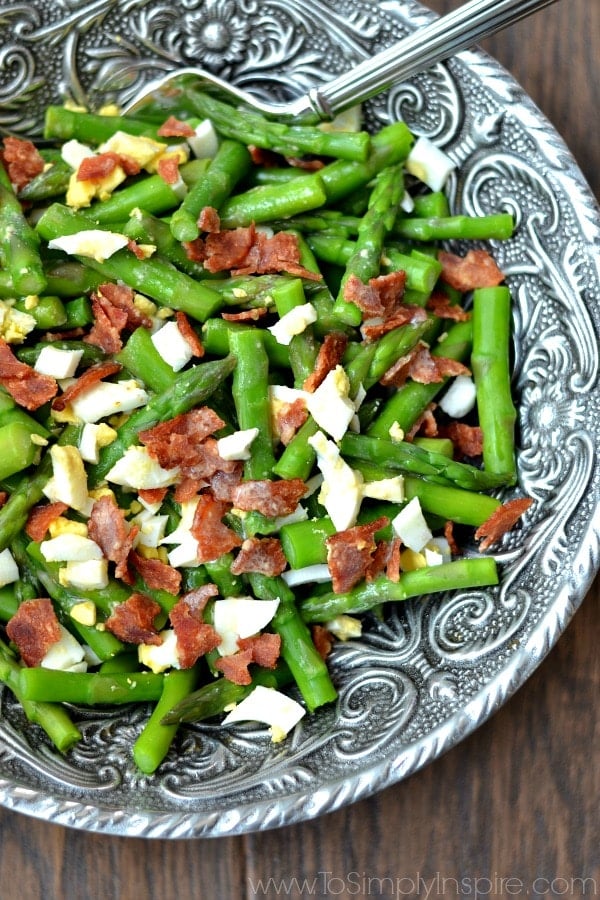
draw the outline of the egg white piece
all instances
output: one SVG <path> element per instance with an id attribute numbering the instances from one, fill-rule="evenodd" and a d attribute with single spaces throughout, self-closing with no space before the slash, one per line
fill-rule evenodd
<path id="1" fill-rule="evenodd" d="M 277 342 L 283 345 L 289 345 L 293 337 L 301 333 L 311 324 L 316 321 L 317 315 L 315 307 L 310 303 L 306 303 L 294 307 L 286 313 L 273 325 L 268 328 L 275 338 Z"/>
<path id="2" fill-rule="evenodd" d="M 0 552 L 0 587 L 4 587 L 6 585 L 14 582 L 19 579 L 19 570 L 16 562 L 9 548 L 6 548 Z"/>
<path id="3" fill-rule="evenodd" d="M 191 345 L 184 337 L 175 321 L 169 321 L 151 335 L 151 340 L 162 359 L 176 372 L 180 371 L 193 357 L 193 351 Z"/>
<path id="4" fill-rule="evenodd" d="M 87 668 L 84 649 L 70 632 L 60 624 L 61 638 L 50 647 L 41 661 L 40 666 L 44 668 L 58 670 L 74 672 L 85 672 Z"/>
<path id="5" fill-rule="evenodd" d="M 37 372 L 53 377 L 58 380 L 62 379 L 71 378 L 75 375 L 78 366 L 83 354 L 83 350 L 66 350 L 47 344 L 41 350 L 35 363 L 34 368 Z"/>
<path id="6" fill-rule="evenodd" d="M 427 137 L 422 136 L 417 139 L 406 160 L 406 168 L 408 172 L 429 186 L 432 191 L 439 191 L 443 189 L 450 174 L 454 171 L 456 167 L 452 159 Z"/>
<path id="7" fill-rule="evenodd" d="M 71 406 L 74 415 L 84 422 L 96 423 L 101 419 L 125 412 L 129 412 L 146 404 L 148 400 L 148 395 L 135 378 L 114 383 L 106 381 L 98 382 L 73 399 Z"/>
<path id="8" fill-rule="evenodd" d="M 393 531 L 401 540 L 404 545 L 414 551 L 420 553 L 427 544 L 433 540 L 433 535 L 425 520 L 418 497 L 414 497 L 394 518 L 391 523 Z"/>
<path id="9" fill-rule="evenodd" d="M 270 726 L 271 737 L 273 742 L 279 742 L 292 730 L 305 714 L 305 709 L 296 701 L 275 689 L 257 685 L 247 697 L 238 704 L 225 718 L 222 724 L 226 726 L 243 721 L 256 721 Z"/>
<path id="10" fill-rule="evenodd" d="M 258 600 L 251 597 L 241 596 L 239 597 L 229 597 L 216 600 L 213 607 L 213 626 L 221 638 L 221 642 L 217 648 L 220 655 L 225 656 L 235 653 L 238 649 L 237 642 L 238 638 L 250 637 L 258 633 L 269 624 L 276 612 L 279 605 L 279 599 L 269 600 Z"/>
<path id="11" fill-rule="evenodd" d="M 48 244 L 49 249 L 58 249 L 69 255 L 76 255 L 93 259 L 100 263 L 105 261 L 120 250 L 126 248 L 129 242 L 129 238 L 122 234 L 98 229 L 85 229 L 74 234 L 61 236 L 50 240 Z"/>
<path id="12" fill-rule="evenodd" d="M 450 417 L 454 419 L 462 418 L 468 414 L 475 406 L 476 402 L 476 388 L 472 377 L 468 375 L 458 375 L 453 380 L 447 390 L 441 398 L 438 403 L 441 409 Z"/>
<path id="13" fill-rule="evenodd" d="M 177 482 L 179 475 L 179 468 L 164 469 L 149 453 L 146 447 L 139 445 L 134 445 L 126 449 L 124 454 L 115 464 L 106 475 L 106 480 L 134 490 L 143 490 L 167 487 Z"/>

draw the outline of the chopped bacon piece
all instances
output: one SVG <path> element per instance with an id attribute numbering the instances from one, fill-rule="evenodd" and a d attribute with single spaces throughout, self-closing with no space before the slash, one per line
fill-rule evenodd
<path id="1" fill-rule="evenodd" d="M 110 301 L 100 294 L 93 294 L 92 299 L 92 310 L 94 318 L 94 323 L 88 335 L 83 338 L 84 342 L 100 347 L 106 354 L 118 353 L 122 347 L 121 333 L 127 325 L 127 312 L 112 305 Z"/>
<path id="2" fill-rule="evenodd" d="M 319 350 L 316 361 L 314 370 L 305 380 L 303 384 L 303 389 L 311 393 L 315 391 L 324 380 L 329 372 L 333 370 L 341 361 L 347 346 L 348 339 L 345 334 L 338 332 L 330 332 L 326 336 Z"/>
<path id="3" fill-rule="evenodd" d="M 295 510 L 299 501 L 306 491 L 306 487 L 302 479 L 297 478 L 288 480 L 273 481 L 269 480 L 250 480 L 242 482 L 232 490 L 232 501 L 235 506 L 245 511 L 257 511 L 268 517 L 273 517 L 289 515 Z"/>
<path id="4" fill-rule="evenodd" d="M 323 626 L 318 624 L 311 625 L 311 634 L 314 645 L 321 658 L 325 660 L 332 650 L 333 644 L 333 635 L 328 629 Z"/>
<path id="5" fill-rule="evenodd" d="M 403 270 L 371 278 L 367 284 L 363 283 L 359 277 L 353 274 L 346 281 L 343 292 L 343 298 L 346 302 L 353 303 L 361 310 L 366 318 L 377 317 L 381 316 L 386 318 L 392 315 L 403 297 L 406 279 L 406 274 Z"/>
<path id="6" fill-rule="evenodd" d="M 174 492 L 174 498 L 177 503 L 183 503 L 192 500 L 201 489 L 207 486 L 206 479 L 194 478 L 189 476 L 181 478 L 176 484 Z"/>
<path id="7" fill-rule="evenodd" d="M 194 665 L 199 658 L 217 647 L 221 641 L 220 637 L 211 625 L 203 622 L 203 612 L 208 600 L 218 594 L 218 588 L 213 584 L 207 584 L 186 594 L 175 604 L 170 613 L 171 624 L 176 634 L 179 662 L 182 668 L 189 668 Z"/>
<path id="8" fill-rule="evenodd" d="M 279 634 L 266 632 L 261 634 L 246 638 L 239 638 L 237 643 L 241 651 L 251 650 L 252 655 L 252 662 L 263 667 L 271 669 L 275 668 L 281 649 L 281 638 Z"/>
<path id="9" fill-rule="evenodd" d="M 119 363 L 112 361 L 105 361 L 96 364 L 87 369 L 77 380 L 70 384 L 61 395 L 54 400 L 52 404 L 53 409 L 58 410 L 64 410 L 72 401 L 90 388 L 104 379 L 120 371 L 122 367 Z"/>
<path id="10" fill-rule="evenodd" d="M 427 437 L 436 437 L 439 432 L 438 424 L 434 414 L 437 404 L 431 403 L 417 419 L 405 437 L 406 442 L 412 442 L 417 433 Z"/>
<path id="11" fill-rule="evenodd" d="M 45 162 L 32 141 L 8 136 L 2 139 L 4 147 L 1 156 L 11 182 L 18 192 L 44 170 Z"/>
<path id="12" fill-rule="evenodd" d="M 204 242 L 204 265 L 209 272 L 219 272 L 229 270 L 235 275 L 287 273 L 312 280 L 321 280 L 321 276 L 307 270 L 300 264 L 300 250 L 296 236 L 286 232 L 279 232 L 270 237 L 263 232 L 258 232 L 253 225 L 221 231 L 217 234 L 208 234 Z"/>
<path id="13" fill-rule="evenodd" d="M 365 573 L 365 577 L 367 581 L 372 581 L 379 575 L 386 570 L 387 565 L 391 550 L 391 544 L 384 540 L 381 540 L 376 543 L 376 547 Z"/>
<path id="14" fill-rule="evenodd" d="M 98 286 L 98 293 L 115 307 L 127 313 L 127 328 L 133 330 L 138 327 L 142 326 L 150 330 L 152 327 L 152 321 L 150 317 L 139 310 L 135 305 L 135 291 L 127 285 L 108 282 Z"/>
<path id="15" fill-rule="evenodd" d="M 327 563 L 332 576 L 332 585 L 334 593 L 342 593 L 347 591 L 365 577 L 377 548 L 374 536 L 376 532 L 387 525 L 389 521 L 387 517 L 380 517 L 374 521 L 361 525 L 357 525 L 326 538 L 327 554 Z"/>
<path id="16" fill-rule="evenodd" d="M 186 314 L 182 311 L 176 311 L 175 318 L 179 331 L 190 347 L 194 356 L 199 358 L 204 356 L 204 348 L 197 333 L 192 326 Z"/>
<path id="17" fill-rule="evenodd" d="M 117 604 L 111 616 L 107 618 L 105 624 L 106 628 L 118 638 L 123 641 L 135 644 L 150 644 L 158 646 L 162 643 L 162 639 L 153 622 L 161 610 L 159 604 L 146 595 L 135 591 L 124 602 Z"/>
<path id="18" fill-rule="evenodd" d="M 361 332 L 366 342 L 371 342 L 378 339 L 394 329 L 410 323 L 415 324 L 427 320 L 427 312 L 421 307 L 408 304 L 398 304 L 390 316 L 380 323 L 374 324 L 364 324 L 361 328 Z"/>
<path id="19" fill-rule="evenodd" d="M 220 657 L 215 663 L 215 668 L 223 673 L 224 677 L 228 680 L 239 685 L 247 685 L 251 684 L 251 677 L 248 668 L 252 661 L 253 654 L 251 649 L 239 651 L 231 655 Z"/>
<path id="20" fill-rule="evenodd" d="M 24 662 L 29 666 L 38 666 L 41 662 L 50 648 L 61 639 L 61 632 L 59 622 L 50 599 L 46 598 L 37 598 L 22 602 L 14 616 L 9 620 L 6 626 L 6 631 L 11 641 L 15 643 Z"/>
<path id="21" fill-rule="evenodd" d="M 468 321 L 471 317 L 471 313 L 463 308 L 458 304 L 452 303 L 450 298 L 445 293 L 441 292 L 434 292 L 427 301 L 426 308 L 432 311 L 437 317 L 442 318 L 451 319 L 455 321 Z"/>
<path id="22" fill-rule="evenodd" d="M 0 491 L 0 509 L 4 506 L 8 499 L 8 492 L 4 491 Z"/>
<path id="23" fill-rule="evenodd" d="M 290 403 L 283 403 L 277 406 L 275 414 L 275 424 L 277 433 L 282 443 L 286 446 L 289 444 L 298 429 L 304 424 L 308 417 L 308 412 L 305 401 L 301 398 L 298 398 Z"/>
<path id="24" fill-rule="evenodd" d="M 150 589 L 163 590 L 173 595 L 177 595 L 180 589 L 182 576 L 178 570 L 156 558 L 147 558 L 133 550 L 129 553 L 128 560 L 131 565 L 140 575 L 146 584 Z"/>
<path id="25" fill-rule="evenodd" d="M 214 207 L 206 206 L 201 211 L 197 221 L 198 228 L 203 232 L 214 233 L 220 233 L 220 218 L 218 212 Z"/>
<path id="26" fill-rule="evenodd" d="M 43 337 L 42 342 L 44 343 L 48 343 L 65 340 L 77 339 L 85 334 L 85 329 L 81 326 L 76 328 L 58 332 L 46 332 Z"/>
<path id="27" fill-rule="evenodd" d="M 255 572 L 270 576 L 275 576 L 281 574 L 287 566 L 287 561 L 280 542 L 278 538 L 268 537 L 263 538 L 253 537 L 243 541 L 240 550 L 230 568 L 232 574 L 237 575 L 249 572 Z"/>
<path id="28" fill-rule="evenodd" d="M 138 492 L 140 499 L 145 503 L 150 505 L 160 503 L 163 501 L 168 491 L 168 488 L 151 488 L 147 489 L 140 489 Z"/>
<path id="29" fill-rule="evenodd" d="M 263 166 L 266 168 L 271 168 L 279 166 L 281 162 L 280 156 L 276 152 L 263 148 L 258 147 L 255 145 L 249 145 L 248 150 L 253 164 L 257 166 Z"/>
<path id="30" fill-rule="evenodd" d="M 448 542 L 450 549 L 451 556 L 456 556 L 460 555 L 461 551 L 454 534 L 454 522 L 450 520 L 447 520 L 444 525 L 444 536 Z"/>
<path id="31" fill-rule="evenodd" d="M 222 459 L 219 454 L 216 440 L 209 436 L 224 425 L 223 421 L 210 407 L 199 407 L 139 433 L 139 439 L 147 447 L 150 454 L 165 468 L 174 468 L 179 467 L 183 478 L 204 479 L 209 477 L 219 470 L 227 471 L 235 467 L 235 462 Z"/>
<path id="32" fill-rule="evenodd" d="M 254 308 L 243 310 L 236 313 L 221 313 L 222 318 L 227 321 L 257 321 L 268 313 L 267 307 L 257 307 Z"/>
<path id="33" fill-rule="evenodd" d="M 501 284 L 504 279 L 504 275 L 492 257 L 486 250 L 472 249 L 463 257 L 444 251 L 439 251 L 438 258 L 442 265 L 441 279 L 452 287 L 464 293 L 478 288 L 493 287 Z"/>
<path id="34" fill-rule="evenodd" d="M 125 519 L 124 511 L 117 504 L 113 496 L 108 494 L 102 496 L 94 502 L 88 523 L 88 536 L 97 543 L 105 557 L 116 564 L 115 575 L 128 581 L 127 560 L 138 531 L 136 526 L 131 527 Z"/>
<path id="35" fill-rule="evenodd" d="M 455 375 L 470 374 L 470 370 L 461 362 L 449 358 L 432 355 L 427 346 L 418 345 L 406 355 L 398 359 L 380 379 L 382 385 L 401 387 L 409 377 L 420 384 L 426 384 L 442 382 L 444 378 Z"/>
<path id="36" fill-rule="evenodd" d="M 118 154 L 113 152 L 107 152 L 84 158 L 79 165 L 76 176 L 77 181 L 101 181 L 111 175 L 120 164 L 120 159 Z"/>
<path id="37" fill-rule="evenodd" d="M 62 502 L 58 501 L 56 502 L 39 505 L 32 508 L 29 514 L 24 530 L 28 536 L 32 541 L 39 542 L 43 540 L 50 525 L 68 509 L 68 505 Z"/>
<path id="38" fill-rule="evenodd" d="M 200 264 L 204 262 L 206 256 L 205 251 L 204 240 L 199 237 L 191 241 L 185 241 L 181 243 L 185 251 L 187 258 L 192 262 L 198 263 Z"/>
<path id="39" fill-rule="evenodd" d="M 461 456 L 476 457 L 482 455 L 483 449 L 483 435 L 480 427 L 457 422 L 452 422 L 445 428 L 445 432 L 452 441 L 455 447 L 456 455 Z"/>
<path id="40" fill-rule="evenodd" d="M 325 166 L 325 162 L 321 159 L 317 158 L 285 157 L 286 162 L 293 167 L 309 171 L 317 171 L 321 169 Z"/>
<path id="41" fill-rule="evenodd" d="M 399 538 L 395 537 L 391 542 L 386 568 L 386 577 L 394 583 L 398 583 L 400 576 L 400 568 L 401 542 Z"/>
<path id="42" fill-rule="evenodd" d="M 176 185 L 180 177 L 179 170 L 179 160 L 175 157 L 163 157 L 158 160 L 157 169 L 158 175 L 162 178 L 165 183 L 169 185 Z"/>
<path id="43" fill-rule="evenodd" d="M 142 260 L 146 259 L 147 255 L 143 248 L 134 240 L 130 239 L 128 242 L 127 247 L 134 255 L 137 259 Z"/>
<path id="44" fill-rule="evenodd" d="M 241 545 L 241 538 L 231 529 L 222 522 L 223 517 L 229 508 L 229 504 L 224 501 L 217 500 L 209 493 L 200 494 L 191 529 L 191 533 L 198 543 L 198 562 L 211 561 Z"/>
<path id="45" fill-rule="evenodd" d="M 195 135 L 195 132 L 189 123 L 178 119 L 174 116 L 170 115 L 157 130 L 157 135 L 160 137 L 190 137 Z"/>
<path id="46" fill-rule="evenodd" d="M 36 372 L 34 368 L 20 361 L 13 353 L 6 341 L 0 338 L 0 382 L 17 403 L 31 411 L 37 410 L 56 395 L 58 388 L 56 380 L 49 376 Z"/>
<path id="47" fill-rule="evenodd" d="M 237 465 L 227 472 L 220 470 L 210 477 L 210 484 L 212 492 L 217 499 L 226 501 L 232 504 L 232 493 L 234 488 L 241 483 L 243 471 L 243 463 L 238 461 Z"/>
<path id="48" fill-rule="evenodd" d="M 475 540 L 483 539 L 480 545 L 480 550 L 484 550 L 496 542 L 506 533 L 510 530 L 533 503 L 533 498 L 516 498 L 505 503 L 496 509 L 488 519 L 475 531 Z"/>

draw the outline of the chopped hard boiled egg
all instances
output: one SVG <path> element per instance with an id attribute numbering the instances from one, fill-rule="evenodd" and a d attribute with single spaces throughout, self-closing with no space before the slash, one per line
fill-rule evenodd
<path id="1" fill-rule="evenodd" d="M 84 561 L 69 561 L 59 569 L 59 581 L 61 585 L 75 588 L 79 590 L 102 590 L 108 586 L 108 563 L 106 559 L 89 559 Z"/>
<path id="2" fill-rule="evenodd" d="M 422 136 L 417 139 L 406 160 L 406 168 L 408 172 L 430 187 L 432 191 L 440 191 L 444 186 L 450 174 L 456 167 L 453 161 L 427 137 Z"/>
<path id="3" fill-rule="evenodd" d="M 286 313 L 273 325 L 268 328 L 275 338 L 277 342 L 283 345 L 289 345 L 293 337 L 303 332 L 309 325 L 316 321 L 317 315 L 315 307 L 310 303 L 306 303 L 294 307 Z"/>
<path id="4" fill-rule="evenodd" d="M 72 400 L 71 408 L 76 417 L 84 422 L 95 423 L 100 419 L 121 413 L 128 412 L 145 405 L 148 400 L 148 395 L 135 378 L 117 382 L 100 381 L 94 384 Z"/>
<path id="5" fill-rule="evenodd" d="M 0 552 L 0 587 L 3 587 L 18 580 L 20 576 L 18 567 L 9 548 L 6 548 Z"/>
<path id="6" fill-rule="evenodd" d="M 60 501 L 65 503 L 70 507 L 85 514 L 89 514 L 92 504 L 88 494 L 87 475 L 79 449 L 71 445 L 63 445 L 56 444 L 51 447 L 50 452 L 53 469 L 53 474 L 44 488 L 44 493 L 51 502 Z"/>
<path id="7" fill-rule="evenodd" d="M 34 366 L 35 370 L 42 374 L 48 375 L 58 380 L 62 379 L 71 378 L 75 375 L 78 366 L 83 354 L 83 350 L 67 350 L 52 346 L 51 344 L 45 344 L 38 356 Z"/>
<path id="8" fill-rule="evenodd" d="M 394 532 L 401 540 L 404 545 L 414 551 L 419 553 L 434 538 L 424 518 L 418 497 L 414 497 L 394 518 L 391 523 Z"/>
<path id="9" fill-rule="evenodd" d="M 241 596 L 216 599 L 213 608 L 213 626 L 222 639 L 217 649 L 221 656 L 225 656 L 235 653 L 238 649 L 237 642 L 238 638 L 250 637 L 258 633 L 271 621 L 277 610 L 279 603 L 279 599 L 271 600 L 258 600 L 252 597 Z"/>
<path id="10" fill-rule="evenodd" d="M 141 664 L 146 666 L 154 673 L 159 674 L 171 668 L 180 668 L 179 658 L 177 651 L 177 640 L 175 631 L 171 629 L 166 629 L 159 633 L 162 638 L 162 643 L 157 645 L 141 644 L 138 647 L 138 659 Z"/>
<path id="11" fill-rule="evenodd" d="M 316 390 L 308 396 L 307 405 L 309 411 L 319 426 L 338 442 L 344 436 L 356 411 L 355 405 L 349 396 L 350 385 L 348 377 L 342 366 L 338 365 L 335 369 L 331 370 Z"/>
<path id="12" fill-rule="evenodd" d="M 41 542 L 40 551 L 47 562 L 68 561 L 85 561 L 102 559 L 102 551 L 98 544 L 88 537 L 72 533 L 66 532 Z"/>
<path id="13" fill-rule="evenodd" d="M 240 430 L 217 440 L 217 452 L 222 459 L 230 461 L 235 460 L 245 460 L 250 458 L 251 454 L 251 447 L 252 443 L 259 434 L 259 429 L 256 427 L 248 429 Z"/>
<path id="14" fill-rule="evenodd" d="M 355 524 L 363 495 L 363 479 L 361 474 L 350 467 L 342 458 L 338 448 L 334 442 L 326 438 L 323 432 L 319 431 L 307 440 L 317 454 L 317 464 L 323 475 L 323 481 L 318 499 L 325 507 L 337 531 L 346 530 Z"/>
<path id="15" fill-rule="evenodd" d="M 122 131 L 117 131 L 101 145 L 97 148 L 99 153 L 111 152 L 134 159 L 141 168 L 145 168 L 156 161 L 167 149 L 167 145 L 163 142 L 159 142 L 149 137 L 128 134 Z"/>
<path id="16" fill-rule="evenodd" d="M 247 697 L 238 704 L 228 714 L 223 721 L 224 726 L 244 721 L 256 721 L 268 725 L 273 743 L 279 742 L 286 736 L 305 714 L 305 709 L 293 699 L 274 689 L 257 685 Z"/>
<path id="17" fill-rule="evenodd" d="M 22 343 L 29 333 L 35 329 L 36 325 L 36 321 L 34 317 L 25 312 L 20 311 L 12 307 L 10 303 L 0 300 L 0 337 L 10 344 L 18 344 Z"/>
<path id="18" fill-rule="evenodd" d="M 163 360 L 176 372 L 181 370 L 193 357 L 193 351 L 191 345 L 185 338 L 175 321 L 168 321 L 153 334 L 151 338 L 153 344 Z"/>
<path id="19" fill-rule="evenodd" d="M 346 614 L 340 614 L 325 623 L 325 628 L 340 640 L 344 641 L 352 639 L 360 638 L 362 634 L 362 623 L 360 619 Z"/>
<path id="20" fill-rule="evenodd" d="M 70 609 L 69 614 L 72 619 L 80 624 L 87 626 L 93 626 L 96 624 L 97 614 L 97 609 L 95 603 L 91 600 L 82 600 L 81 602 L 77 603 Z"/>
<path id="21" fill-rule="evenodd" d="M 107 446 L 115 440 L 117 436 L 117 431 L 105 423 L 92 423 L 86 422 L 81 433 L 79 445 L 79 450 L 82 457 L 86 462 L 94 463 L 98 463 L 99 459 L 99 452 L 101 448 Z"/>
<path id="22" fill-rule="evenodd" d="M 281 576 L 286 583 L 291 587 L 309 583 L 323 583 L 331 580 L 332 576 L 327 564 L 314 564 L 298 569 L 290 569 L 283 572 Z"/>
<path id="23" fill-rule="evenodd" d="M 454 379 L 445 393 L 438 402 L 439 407 L 450 417 L 455 419 L 462 418 L 468 414 L 474 407 L 476 402 L 476 388 L 472 377 L 468 375 L 458 375 Z"/>
<path id="24" fill-rule="evenodd" d="M 404 483 L 404 478 L 401 474 L 393 477 L 385 478 L 372 482 L 365 483 L 363 489 L 363 496 L 369 498 L 398 503 L 403 502 L 405 498 Z"/>
<path id="25" fill-rule="evenodd" d="M 165 487 L 175 484 L 179 476 L 179 469 L 164 469 L 149 453 L 146 447 L 138 445 L 128 447 L 123 456 L 115 464 L 106 475 L 106 480 L 134 490 L 142 490 Z"/>
<path id="26" fill-rule="evenodd" d="M 205 119 L 196 126 L 194 136 L 190 136 L 186 138 L 187 142 L 191 149 L 195 157 L 201 159 L 212 158 L 216 155 L 219 145 L 219 139 L 212 123 L 210 119 Z"/>
<path id="27" fill-rule="evenodd" d="M 72 672 L 85 672 L 87 668 L 84 649 L 70 632 L 60 624 L 61 638 L 50 647 L 41 661 L 40 666 L 44 668 Z"/>
<path id="28" fill-rule="evenodd" d="M 86 229 L 71 235 L 66 235 L 50 240 L 48 244 L 49 249 L 58 249 L 69 255 L 77 255 L 92 259 L 100 263 L 109 258 L 119 250 L 127 247 L 129 240 L 125 235 L 119 233 L 97 229 Z"/>
<path id="29" fill-rule="evenodd" d="M 93 149 L 89 146 L 75 139 L 71 139 L 63 144 L 61 151 L 62 159 L 75 170 L 77 170 L 85 158 L 86 159 L 96 155 Z"/>

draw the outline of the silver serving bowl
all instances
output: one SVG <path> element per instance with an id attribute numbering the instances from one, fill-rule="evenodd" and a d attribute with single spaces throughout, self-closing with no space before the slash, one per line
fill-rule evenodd
<path id="1" fill-rule="evenodd" d="M 401 85 L 366 106 L 367 121 L 373 129 L 399 117 L 443 147 L 460 166 L 449 187 L 452 207 L 468 213 L 513 212 L 518 225 L 514 238 L 493 248 L 514 296 L 515 390 L 519 411 L 519 488 L 536 500 L 522 524 L 497 550 L 502 576 L 498 588 L 433 596 L 390 611 L 384 622 L 370 625 L 361 641 L 338 646 L 331 662 L 340 697 L 336 705 L 304 720 L 284 743 L 273 746 L 264 730 L 248 725 L 225 731 L 211 725 L 185 727 L 160 770 L 152 778 L 138 774 L 130 750 L 149 712 L 145 707 L 74 712 L 85 738 L 64 758 L 26 720 L 8 690 L 0 695 L 0 802 L 6 806 L 63 825 L 112 834 L 173 838 L 225 835 L 293 823 L 336 809 L 398 781 L 437 757 L 481 724 L 525 681 L 555 643 L 585 595 L 598 566 L 600 474 L 595 451 L 600 433 L 597 334 L 600 329 L 600 211 L 562 140 L 510 76 L 482 52 L 469 52 Z M 44 107 L 67 96 L 79 102 L 130 98 L 145 81 L 173 68 L 197 63 L 242 87 L 283 100 L 343 70 L 433 17 L 414 0 L 314 0 L 309 4 L 293 0 L 91 0 L 40 0 L 30 5 L 8 0 L 0 18 L 0 127 L 22 135 L 39 133 Z"/>

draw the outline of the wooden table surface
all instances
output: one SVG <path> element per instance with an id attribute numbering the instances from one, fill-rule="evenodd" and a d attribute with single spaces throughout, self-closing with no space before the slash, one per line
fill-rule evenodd
<path id="1" fill-rule="evenodd" d="M 563 637 L 531 679 L 488 723 L 450 752 L 415 776 L 368 799 L 312 822 L 255 835 L 199 841 L 148 841 L 81 833 L 0 809 L 0 898 L 17 897 L 26 900 L 167 900 L 208 897 L 218 900 L 259 897 L 554 897 L 600 896 L 600 618 L 598 579 Z M 510 70 L 565 138 L 596 196 L 600 197 L 600 0 L 564 0 L 486 42 L 485 47 Z M 458 0 L 429 0 L 429 5 L 441 13 L 459 5 Z M 268 892 L 257 883 L 272 878 Z"/>

